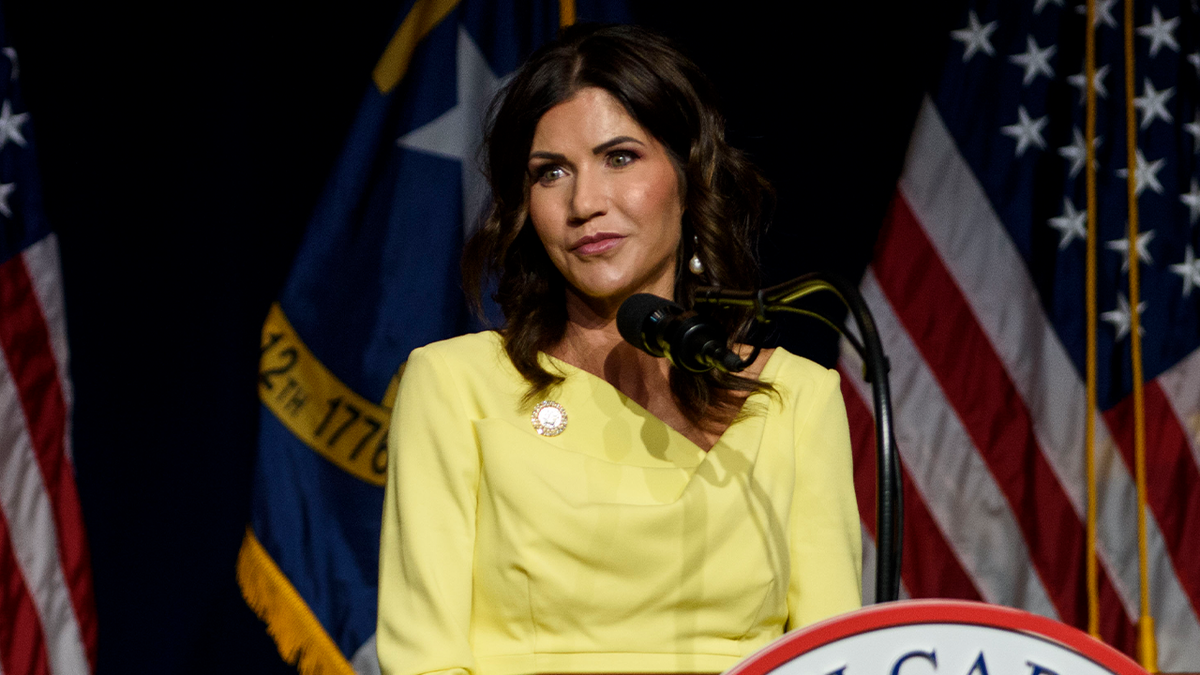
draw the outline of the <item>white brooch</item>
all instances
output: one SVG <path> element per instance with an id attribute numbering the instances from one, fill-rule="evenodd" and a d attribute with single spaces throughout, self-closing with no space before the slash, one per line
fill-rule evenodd
<path id="1" fill-rule="evenodd" d="M 567 412 L 559 403 L 545 399 L 534 408 L 531 417 L 531 424 L 538 434 L 544 436 L 557 436 L 565 430 L 568 420 Z"/>

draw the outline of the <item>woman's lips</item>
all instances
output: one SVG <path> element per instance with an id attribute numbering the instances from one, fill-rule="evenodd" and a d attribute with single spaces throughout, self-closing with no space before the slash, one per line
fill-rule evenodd
<path id="1" fill-rule="evenodd" d="M 573 245 L 571 249 L 574 253 L 581 255 L 593 255 L 607 251 L 618 245 L 623 240 L 624 236 L 613 233 L 597 233 L 597 234 L 586 236 L 582 238 Z"/>

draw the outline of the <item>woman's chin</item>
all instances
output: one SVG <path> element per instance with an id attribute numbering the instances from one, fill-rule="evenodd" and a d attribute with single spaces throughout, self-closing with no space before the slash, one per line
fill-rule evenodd
<path id="1" fill-rule="evenodd" d="M 629 274 L 594 275 L 582 276 L 568 281 L 568 287 L 591 305 L 619 305 L 634 294 L 648 293 L 668 298 L 673 297 L 674 284 L 673 283 L 674 275 L 670 273 L 652 275 L 648 278 L 633 279 Z"/>

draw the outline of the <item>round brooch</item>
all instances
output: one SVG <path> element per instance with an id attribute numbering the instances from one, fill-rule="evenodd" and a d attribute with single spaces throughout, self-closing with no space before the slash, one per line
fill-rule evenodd
<path id="1" fill-rule="evenodd" d="M 531 417 L 531 424 L 538 434 L 544 436 L 557 436 L 565 430 L 568 421 L 567 412 L 559 403 L 545 399 L 534 408 Z"/>

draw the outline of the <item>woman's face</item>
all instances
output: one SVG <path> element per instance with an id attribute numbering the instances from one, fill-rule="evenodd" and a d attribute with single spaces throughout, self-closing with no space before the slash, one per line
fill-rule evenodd
<path id="1" fill-rule="evenodd" d="M 551 109 L 537 123 L 527 166 L 531 179 L 528 204 L 532 223 L 551 260 L 580 298 L 604 314 L 612 314 L 623 300 L 635 293 L 648 292 L 670 298 L 673 293 L 677 250 L 680 242 L 682 208 L 679 177 L 666 149 L 631 117 L 614 97 L 601 88 L 588 87 Z"/>

